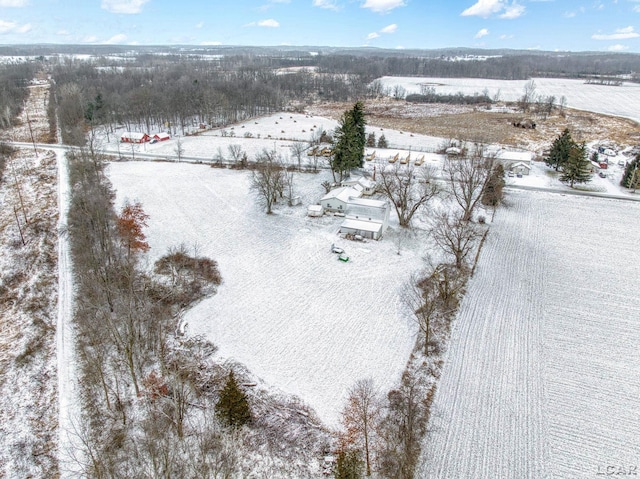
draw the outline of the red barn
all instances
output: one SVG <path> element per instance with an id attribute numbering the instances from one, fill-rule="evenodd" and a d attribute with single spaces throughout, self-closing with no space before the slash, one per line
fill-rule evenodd
<path id="1" fill-rule="evenodd" d="M 133 132 L 124 132 L 121 136 L 121 142 L 134 143 L 144 143 L 150 141 L 149 135 L 145 133 Z"/>
<path id="2" fill-rule="evenodd" d="M 164 132 L 161 132 L 154 135 L 153 138 L 158 141 L 165 141 L 170 139 L 170 135 L 168 133 Z"/>

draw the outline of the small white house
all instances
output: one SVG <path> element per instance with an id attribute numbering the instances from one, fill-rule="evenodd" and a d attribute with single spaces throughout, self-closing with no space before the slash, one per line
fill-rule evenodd
<path id="1" fill-rule="evenodd" d="M 346 211 L 348 202 L 351 197 L 358 198 L 363 194 L 358 190 L 352 187 L 347 186 L 333 189 L 323 197 L 320 200 L 320 204 L 324 209 L 325 211 L 334 212 L 340 212 L 344 213 Z"/>
<path id="2" fill-rule="evenodd" d="M 309 205 L 307 209 L 307 215 L 311 217 L 319 217 L 323 216 L 324 212 L 324 208 L 320 205 Z"/>
<path id="3" fill-rule="evenodd" d="M 526 165 L 530 168 L 532 160 L 532 153 L 528 151 L 513 151 L 501 149 L 496 152 L 495 151 L 488 150 L 489 155 L 495 155 L 495 159 L 502 164 L 505 170 L 513 171 L 512 167 L 518 164 L 522 164 Z M 529 174 L 524 172 L 521 174 Z"/>
<path id="4" fill-rule="evenodd" d="M 377 187 L 377 183 L 369 178 L 359 176 L 357 177 L 353 177 L 346 180 L 342 181 L 341 186 L 350 186 L 361 191 L 363 195 L 369 196 L 375 194 Z"/>
<path id="5" fill-rule="evenodd" d="M 522 175 L 529 175 L 531 169 L 530 165 L 523 162 L 519 162 L 512 164 L 510 167 L 510 171 L 517 175 L 519 174 Z"/>

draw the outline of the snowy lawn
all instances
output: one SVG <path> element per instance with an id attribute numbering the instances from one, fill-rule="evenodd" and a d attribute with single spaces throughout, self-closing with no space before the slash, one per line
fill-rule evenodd
<path id="1" fill-rule="evenodd" d="M 398 255 L 393 222 L 383 241 L 351 242 L 339 238 L 337 231 L 342 218 L 330 216 L 312 218 L 306 217 L 306 205 L 317 202 L 324 192 L 319 183 L 331 177 L 329 173 L 297 175 L 297 183 L 303 204 L 292 208 L 279 204 L 275 214 L 268 216 L 259 208 L 249 190 L 250 173 L 185 164 L 142 162 L 111 163 L 107 172 L 116 190 L 118 205 L 126 198 L 141 201 L 150 218 L 147 233 L 150 244 L 149 265 L 173 246 L 180 244 L 198 245 L 200 253 L 218 261 L 224 282 L 216 295 L 200 303 L 186 314 L 187 334 L 204 334 L 220 347 L 220 355 L 240 361 L 269 385 L 288 393 L 296 394 L 317 411 L 320 417 L 330 425 L 336 425 L 348 388 L 358 379 L 372 377 L 384 392 L 396 384 L 414 345 L 414 326 L 399 294 L 412 272 L 422 264 L 422 250 L 419 244 L 403 245 L 402 255 Z M 346 263 L 340 262 L 330 248 L 333 243 L 344 248 L 351 259 Z"/>
<path id="2" fill-rule="evenodd" d="M 554 477 L 571 478 L 594 477 L 612 465 L 618 471 L 638 466 L 640 415 L 638 408 L 640 390 L 640 299 L 637 293 L 640 233 L 636 223 L 640 213 L 640 203 L 634 202 L 553 194 L 509 191 L 507 208 L 499 209 L 454 326 L 445 365 L 432 410 L 430 432 L 425 439 L 420 478 L 484 478 L 507 477 L 530 478 Z"/>

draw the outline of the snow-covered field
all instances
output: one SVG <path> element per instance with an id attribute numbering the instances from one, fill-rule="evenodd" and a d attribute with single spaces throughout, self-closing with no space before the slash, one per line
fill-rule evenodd
<path id="1" fill-rule="evenodd" d="M 536 478 L 549 477 L 580 478 L 639 469 L 640 387 L 640 298 L 637 293 L 640 233 L 636 223 L 640 213 L 640 203 L 606 199 L 510 191 L 507 207 L 499 210 L 452 332 L 448 354 L 432 410 L 431 429 L 424 441 L 422 465 L 418 478 L 490 478 L 503 477 Z"/>
<path id="2" fill-rule="evenodd" d="M 249 192 L 249 172 L 172 163 L 126 162 L 110 164 L 108 174 L 116 190 L 118 205 L 126 198 L 141 201 L 146 212 L 150 215 L 148 237 L 151 246 L 150 263 L 177 244 L 198 245 L 199 253 L 217 260 L 224 281 L 216 295 L 201 302 L 186 314 L 187 334 L 204 334 L 220 347 L 220 355 L 240 361 L 267 384 L 287 393 L 294 393 L 317 411 L 320 417 L 330 425 L 336 425 L 349 387 L 358 379 L 372 377 L 384 391 L 397 383 L 414 343 L 414 327 L 400 296 L 401 290 L 413 270 L 422 264 L 420 247 L 407 248 L 398 256 L 392 224 L 384 241 L 360 243 L 339 239 L 337 231 L 342 218 L 330 216 L 312 218 L 306 217 L 306 205 L 317 202 L 324 193 L 321 182 L 331 178 L 328 172 L 298 175 L 296 183 L 303 205 L 294 207 L 279 205 L 275 214 L 267 216 Z M 333 243 L 343 247 L 351 258 L 348 263 L 341 263 L 329 249 Z"/>
<path id="3" fill-rule="evenodd" d="M 536 95 L 549 96 L 555 96 L 557 103 L 564 95 L 568 107 L 629 118 L 640 122 L 640 84 L 627 82 L 620 86 L 611 86 L 587 84 L 583 80 L 546 78 L 534 78 Z M 435 92 L 439 94 L 453 94 L 460 92 L 466 95 L 482 94 L 486 89 L 490 98 L 494 98 L 498 94 L 500 101 L 515 101 L 522 97 L 527 80 L 506 80 L 463 78 L 401 77 L 381 77 L 384 86 L 392 89 L 397 85 L 403 86 L 408 94 L 420 93 L 421 85 L 427 85 L 435 88 Z"/>

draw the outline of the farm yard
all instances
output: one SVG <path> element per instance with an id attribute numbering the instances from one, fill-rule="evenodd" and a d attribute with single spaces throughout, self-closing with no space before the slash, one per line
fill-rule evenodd
<path id="1" fill-rule="evenodd" d="M 266 215 L 249 192 L 249 173 L 218 169 L 203 165 L 144 162 L 124 162 L 110 164 L 108 174 L 117 192 L 118 204 L 125 199 L 140 200 L 149 216 L 150 265 L 170 247 L 180 244 L 197 245 L 199 252 L 218 261 L 224 282 L 216 295 L 201 302 L 185 316 L 188 335 L 204 335 L 220 347 L 220 355 L 243 362 L 258 378 L 284 392 L 295 394 L 315 409 L 321 419 L 336 427 L 347 389 L 358 379 L 372 377 L 380 387 L 389 389 L 398 380 L 414 344 L 414 325 L 399 295 L 413 270 L 420 269 L 422 249 L 418 243 L 398 254 L 391 227 L 384 241 L 352 242 L 340 238 L 337 233 L 341 217 L 306 218 L 306 204 L 314 203 L 324 194 L 320 182 L 331 178 L 329 173 L 298 175 L 298 193 L 302 196 L 303 206 L 278 208 L 274 215 Z M 333 243 L 344 248 L 350 257 L 348 263 L 341 263 L 330 249 Z"/>
<path id="2" fill-rule="evenodd" d="M 476 275 L 470 282 L 451 336 L 449 349 L 432 412 L 430 430 L 424 441 L 423 464 L 418 477 L 429 478 L 555 477 L 570 478 L 593 477 L 613 466 L 616 471 L 637 467 L 640 383 L 640 302 L 636 293 L 637 246 L 640 242 L 640 233 L 636 227 L 640 204 L 603 199 L 570 197 L 549 193 L 511 192 L 504 208 L 499 211 L 483 249 Z"/>

